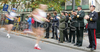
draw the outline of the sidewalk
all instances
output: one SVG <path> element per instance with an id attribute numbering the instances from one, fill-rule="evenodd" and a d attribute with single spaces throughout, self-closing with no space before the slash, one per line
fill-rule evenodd
<path id="1" fill-rule="evenodd" d="M 83 46 L 81 47 L 74 46 L 74 44 L 68 43 L 66 42 L 62 43 L 58 43 L 58 41 L 54 39 L 49 39 L 51 38 L 47 39 L 43 39 L 40 41 L 51 43 L 57 45 L 71 48 L 80 50 L 87 51 L 91 52 L 90 49 L 86 48 L 89 44 L 88 37 L 86 33 L 84 33 L 83 44 Z M 23 36 L 29 38 L 35 39 L 37 38 L 31 35 L 21 34 L 22 33 L 17 31 L 17 32 L 12 31 L 12 35 L 13 34 L 20 36 Z M 100 50 L 100 39 L 97 39 L 97 49 L 94 51 L 92 52 L 100 52 L 99 48 Z M 50 38 L 52 36 L 51 32 L 50 34 Z M 5 31 L 4 30 L 4 32 L 5 32 Z"/>

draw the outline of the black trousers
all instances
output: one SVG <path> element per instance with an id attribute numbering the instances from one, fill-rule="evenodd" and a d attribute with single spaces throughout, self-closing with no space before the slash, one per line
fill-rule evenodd
<path id="1" fill-rule="evenodd" d="M 75 31 L 72 31 L 70 28 L 69 40 L 70 43 L 73 35 L 73 42 L 75 42 Z"/>
<path id="2" fill-rule="evenodd" d="M 46 30 L 46 37 L 49 38 L 49 31 L 50 27 L 49 26 Z"/>
<path id="3" fill-rule="evenodd" d="M 64 42 L 66 38 L 66 41 L 68 41 L 68 37 L 67 30 L 68 29 L 63 30 L 63 38 Z"/>
<path id="4" fill-rule="evenodd" d="M 89 46 L 96 49 L 97 44 L 96 39 L 96 29 L 88 29 L 88 34 L 90 45 Z"/>
<path id="5" fill-rule="evenodd" d="M 77 39 L 76 45 L 77 44 L 78 45 L 82 45 L 83 39 L 83 33 L 84 27 L 76 27 L 76 31 L 77 35 L 76 33 Z"/>
<path id="6" fill-rule="evenodd" d="M 58 38 L 57 31 L 57 27 L 55 26 L 53 26 L 52 29 L 52 35 L 53 39 L 55 34 L 56 38 L 57 40 Z"/>

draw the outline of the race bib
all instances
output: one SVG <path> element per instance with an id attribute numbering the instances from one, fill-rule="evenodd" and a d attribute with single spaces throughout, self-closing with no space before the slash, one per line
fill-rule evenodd
<path id="1" fill-rule="evenodd" d="M 14 18 L 10 18 L 10 20 L 14 20 Z"/>

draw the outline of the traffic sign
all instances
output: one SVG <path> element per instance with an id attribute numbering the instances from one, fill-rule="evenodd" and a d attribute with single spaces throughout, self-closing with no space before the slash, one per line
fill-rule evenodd
<path id="1" fill-rule="evenodd" d="M 95 0 L 91 0 L 91 5 L 94 5 L 95 7 Z"/>
<path id="2" fill-rule="evenodd" d="M 10 5 L 4 4 L 3 9 L 3 11 L 7 11 L 9 6 Z"/>

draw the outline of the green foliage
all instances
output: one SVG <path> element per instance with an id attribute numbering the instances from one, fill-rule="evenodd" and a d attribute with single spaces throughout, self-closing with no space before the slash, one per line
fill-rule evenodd
<path id="1" fill-rule="evenodd" d="M 45 4 L 48 5 L 48 8 L 55 8 L 53 9 L 59 12 L 62 11 L 61 4 L 65 2 L 69 1 L 71 0 L 37 0 L 33 1 L 35 0 L 30 0 L 31 1 L 31 4 L 30 5 L 26 5 L 26 7 L 36 8 L 40 7 L 37 5 L 41 4 Z M 26 3 L 26 0 L 16 1 L 17 0 L 11 0 L 13 1 L 9 0 L 0 0 L 0 1 L 4 1 L 1 3 L 7 3 L 11 2 L 11 6 L 12 5 L 16 3 L 20 3 L 21 2 Z M 75 2 L 77 6 L 80 5 L 81 0 L 75 0 Z M 28 2 L 29 0 L 27 0 Z"/>
<path id="2" fill-rule="evenodd" d="M 55 8 L 53 9 L 59 12 L 62 11 L 61 4 L 67 1 L 71 1 L 69 0 L 36 0 L 33 2 L 32 3 L 30 6 L 34 8 L 38 8 L 38 5 L 41 4 L 47 4 L 48 6 L 48 8 Z M 75 2 L 77 6 L 80 5 L 81 0 L 80 2 L 80 0 L 75 0 Z"/>
<path id="3" fill-rule="evenodd" d="M 76 6 L 80 5 L 81 0 L 75 0 Z"/>

